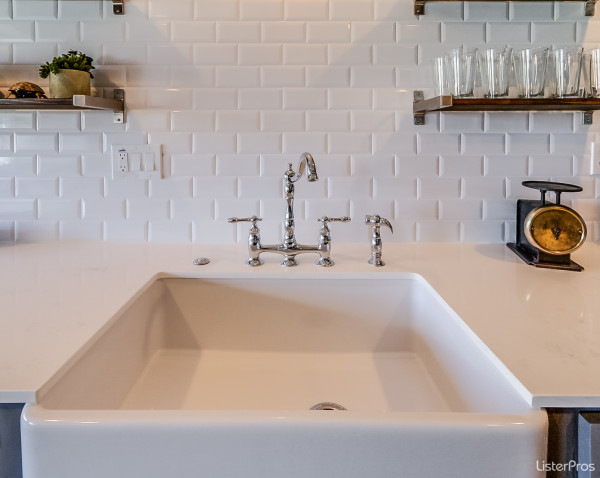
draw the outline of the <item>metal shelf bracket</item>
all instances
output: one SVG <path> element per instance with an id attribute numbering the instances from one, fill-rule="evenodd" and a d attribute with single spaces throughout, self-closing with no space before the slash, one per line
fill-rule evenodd
<path id="1" fill-rule="evenodd" d="M 113 0 L 113 14 L 116 15 L 123 15 L 124 13 L 124 0 Z"/>
<path id="2" fill-rule="evenodd" d="M 125 100 L 125 93 L 123 89 L 115 89 L 113 92 L 113 98 L 120 101 L 123 106 L 121 111 L 117 111 L 113 110 L 113 123 L 118 124 L 123 124 L 125 121 L 125 110 L 124 106 Z"/>
<path id="3" fill-rule="evenodd" d="M 425 112 L 415 112 L 414 104 L 424 100 L 423 91 L 419 90 L 413 91 L 413 125 L 425 125 Z"/>

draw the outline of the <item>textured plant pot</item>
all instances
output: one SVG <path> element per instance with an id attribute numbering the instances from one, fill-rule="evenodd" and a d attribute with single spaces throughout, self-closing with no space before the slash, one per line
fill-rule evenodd
<path id="1" fill-rule="evenodd" d="M 50 98 L 70 98 L 74 95 L 90 95 L 91 88 L 90 83 L 90 74 L 87 72 L 78 70 L 60 69 L 58 74 L 49 73 L 49 88 Z"/>

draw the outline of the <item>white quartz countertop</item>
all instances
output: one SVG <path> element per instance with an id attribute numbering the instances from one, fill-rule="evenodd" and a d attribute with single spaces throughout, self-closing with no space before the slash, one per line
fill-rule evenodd
<path id="1" fill-rule="evenodd" d="M 558 271 L 527 266 L 503 244 L 384 244 L 385 267 L 375 268 L 366 263 L 370 256 L 369 244 L 333 244 L 332 257 L 337 264 L 330 269 L 314 266 L 315 254 L 298 256 L 299 267 L 281 268 L 279 255 L 263 254 L 265 265 L 255 268 L 246 267 L 247 249 L 244 245 L 167 244 L 122 244 L 99 242 L 57 242 L 51 243 L 0 245 L 0 403 L 34 402 L 39 391 L 91 340 L 140 288 L 159 275 L 190 277 L 252 277 L 256 275 L 290 277 L 317 275 L 387 275 L 410 272 L 422 275 L 508 368 L 527 390 L 531 404 L 536 407 L 600 407 L 600 245 L 586 243 L 572 258 L 586 268 L 583 272 Z M 192 261 L 199 256 L 210 257 L 211 263 L 205 266 L 195 266 Z"/>

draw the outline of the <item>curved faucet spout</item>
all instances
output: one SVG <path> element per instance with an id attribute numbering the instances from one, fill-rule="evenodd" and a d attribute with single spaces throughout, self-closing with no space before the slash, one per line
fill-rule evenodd
<path id="1" fill-rule="evenodd" d="M 297 175 L 295 179 L 289 178 L 290 181 L 295 182 L 302 177 L 306 168 L 308 168 L 308 174 L 307 179 L 310 183 L 318 180 L 316 169 L 315 161 L 310 153 L 304 152 L 300 157 L 300 162 L 298 166 L 298 171 Z"/>

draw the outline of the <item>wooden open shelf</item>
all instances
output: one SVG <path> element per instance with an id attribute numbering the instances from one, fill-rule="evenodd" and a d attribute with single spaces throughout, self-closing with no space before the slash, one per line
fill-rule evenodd
<path id="1" fill-rule="evenodd" d="M 124 123 L 124 117 L 125 106 L 124 97 L 124 90 L 115 88 L 112 99 L 107 98 L 82 95 L 75 95 L 71 98 L 6 98 L 0 99 L 0 109 L 15 109 L 20 110 L 24 109 L 45 110 L 112 110 L 114 114 L 114 123 Z"/>
<path id="2" fill-rule="evenodd" d="M 600 109 L 600 98 L 581 98 L 577 97 L 571 98 L 456 98 L 451 95 L 443 95 L 424 100 L 422 91 L 415 91 L 413 104 L 414 124 L 421 125 L 425 123 L 424 115 L 428 112 L 442 111 L 446 112 L 459 111 L 583 111 L 583 124 L 591 124 L 593 112 Z"/>
<path id="3" fill-rule="evenodd" d="M 425 4 L 429 2 L 436 1 L 492 1 L 496 2 L 500 1 L 507 2 L 507 0 L 419 0 L 414 0 L 414 15 L 425 15 Z M 595 12 L 595 6 L 596 0 L 560 0 L 563 1 L 583 1 L 586 16 L 593 16 Z M 551 0 L 508 0 L 517 3 L 520 1 L 553 1 Z"/>

